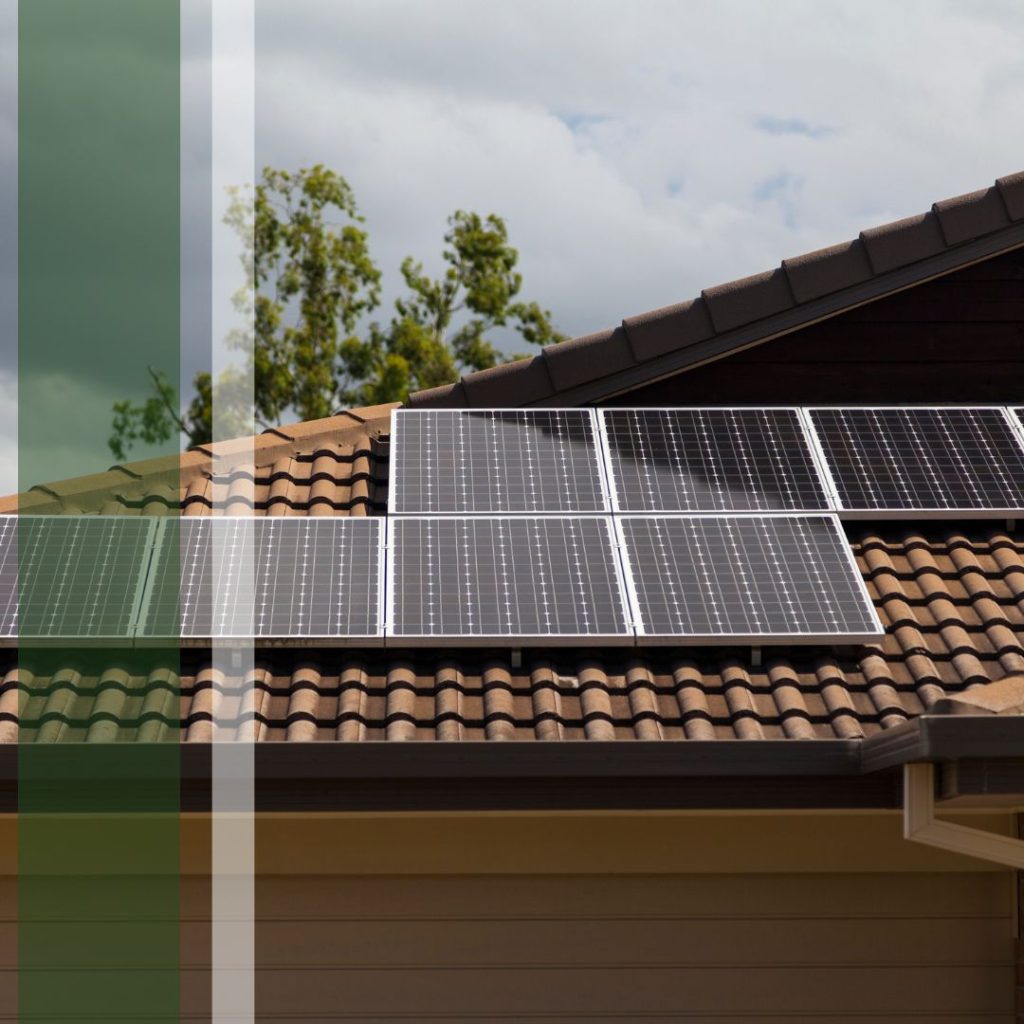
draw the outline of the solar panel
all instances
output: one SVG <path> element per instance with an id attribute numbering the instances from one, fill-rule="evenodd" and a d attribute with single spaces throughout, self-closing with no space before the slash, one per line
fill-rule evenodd
<path id="1" fill-rule="evenodd" d="M 111 640 L 130 638 L 145 578 L 154 523 L 151 518 L 119 516 L 6 516 L 0 526 L 0 612 L 2 616 L 1 636 L 48 639 L 65 638 Z"/>
<path id="2" fill-rule="evenodd" d="M 883 631 L 835 515 L 659 516 L 619 517 L 629 591 L 634 604 L 638 643 L 764 643 L 801 642 L 854 643 L 880 639 Z"/>
<path id="3" fill-rule="evenodd" d="M 486 517 L 392 518 L 389 522 L 389 638 L 436 644 L 499 641 L 558 643 L 577 642 L 632 643 L 633 634 L 629 623 L 610 517 Z"/>
<path id="4" fill-rule="evenodd" d="M 1015 515 L 1024 511 L 1024 450 L 1005 412 L 998 408 L 937 407 L 877 408 L 817 408 L 809 410 L 811 424 L 843 511 L 896 515 L 911 512 L 968 513 Z"/>
<path id="5" fill-rule="evenodd" d="M 593 412 L 585 409 L 531 410 L 395 410 L 392 428 L 392 513 L 542 513 L 606 511 L 608 506 Z"/>
<path id="6" fill-rule="evenodd" d="M 630 512 L 663 511 L 719 511 L 828 510 L 832 507 L 796 408 L 679 408 L 675 409 L 610 409 L 601 411 L 603 433 L 608 453 L 614 510 Z"/>
<path id="7" fill-rule="evenodd" d="M 301 518 L 203 517 L 168 521 L 158 544 L 151 585 L 144 603 L 139 634 L 145 636 L 294 638 L 324 638 L 381 642 L 382 562 L 383 521 L 378 518 Z"/>

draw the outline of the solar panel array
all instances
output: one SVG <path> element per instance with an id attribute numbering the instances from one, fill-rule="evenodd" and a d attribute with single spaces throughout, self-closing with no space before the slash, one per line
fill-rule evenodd
<path id="1" fill-rule="evenodd" d="M 910 512 L 1019 514 L 1024 508 L 1024 446 L 1006 411 L 995 407 L 884 408 L 816 408 L 809 410 L 810 422 L 832 479 L 840 511 L 900 514 Z"/>
<path id="2" fill-rule="evenodd" d="M 404 517 L 391 519 L 391 556 L 389 565 L 391 604 L 390 636 L 423 642 L 460 641 L 475 638 L 533 638 L 547 642 L 584 637 L 612 642 L 632 642 L 633 636 L 627 616 L 625 595 L 620 577 L 609 517 Z"/>
<path id="3" fill-rule="evenodd" d="M 613 491 L 614 509 L 624 512 L 826 510 L 831 506 L 796 408 L 762 409 L 610 409 L 602 413 Z"/>
<path id="4" fill-rule="evenodd" d="M 723 516 L 623 516 L 619 520 L 630 588 L 637 608 L 637 637 L 688 642 L 761 642 L 766 638 L 799 642 L 834 641 L 838 634 L 848 641 L 877 639 L 878 621 L 837 520 L 831 515 Z"/>
<path id="5" fill-rule="evenodd" d="M 394 414 L 390 518 L 211 518 L 171 520 L 104 516 L 0 517 L 0 638 L 155 641 L 220 637 L 372 644 L 496 644 L 860 642 L 880 637 L 882 628 L 842 531 L 840 517 L 919 515 L 1024 517 L 1024 408 L 883 408 L 404 410 Z"/>

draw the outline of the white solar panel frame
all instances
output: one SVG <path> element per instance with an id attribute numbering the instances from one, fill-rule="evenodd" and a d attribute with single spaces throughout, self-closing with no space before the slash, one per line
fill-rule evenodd
<path id="1" fill-rule="evenodd" d="M 655 513 L 628 513 L 615 517 L 614 522 L 638 646 L 757 646 L 803 644 L 824 644 L 840 646 L 880 642 L 885 634 L 885 629 L 837 515 L 832 512 L 818 510 L 805 513 L 788 511 L 782 512 L 694 513 L 663 512 Z M 634 572 L 621 523 L 627 520 L 680 519 L 724 520 L 765 518 L 788 519 L 824 518 L 830 520 L 840 540 L 840 546 L 856 585 L 856 589 L 864 610 L 877 625 L 877 631 L 872 633 L 822 633 L 800 632 L 745 634 L 717 632 L 704 634 L 660 633 L 647 632 Z"/>
<path id="2" fill-rule="evenodd" d="M 321 517 L 324 522 L 344 524 L 368 524 L 342 526 L 341 529 L 376 531 L 377 563 L 377 598 L 375 610 L 378 628 L 375 634 L 343 634 L 316 632 L 305 632 L 299 634 L 249 635 L 243 637 L 213 632 L 211 637 L 201 634 L 175 635 L 171 638 L 185 647 L 207 646 L 209 639 L 252 642 L 257 647 L 292 647 L 298 645 L 320 647 L 382 647 L 384 642 L 383 626 L 385 607 L 385 548 L 386 520 L 380 516 L 354 517 Z M 144 596 L 140 605 L 135 634 L 137 646 L 151 646 L 166 643 L 168 636 L 140 633 L 145 623 L 156 575 L 156 564 L 163 540 L 163 533 L 153 538 L 153 548 Z M 260 517 L 246 516 L 206 516 L 193 519 L 198 523 L 227 523 L 235 520 L 256 523 Z M 313 517 L 280 517 L 277 524 L 288 530 L 286 523 L 307 524 Z M 160 527 L 165 530 L 175 529 L 175 523 L 187 521 L 183 518 L 178 520 L 161 520 Z"/>
<path id="3" fill-rule="evenodd" d="M 2 515 L 0 519 L 0 537 L 6 536 L 9 530 L 13 541 L 7 549 L 0 548 L 0 571 L 13 573 L 15 586 L 9 595 L 0 594 L 0 600 L 7 600 L 6 605 L 0 609 L 2 616 L 0 620 L 0 646 L 16 646 L 18 638 L 18 620 L 19 604 L 17 530 L 18 515 Z M 7 564 L 9 558 L 12 564 Z"/>
<path id="4" fill-rule="evenodd" d="M 596 409 L 604 467 L 612 513 L 616 515 L 678 514 L 683 515 L 711 515 L 778 514 L 827 513 L 837 509 L 833 480 L 822 462 L 821 449 L 810 435 L 803 407 L 788 405 L 726 406 L 691 406 L 629 406 Z M 755 510 L 652 510 L 648 513 L 624 509 L 618 495 L 611 445 L 605 419 L 605 413 L 614 411 L 686 413 L 782 411 L 794 413 L 818 476 L 827 505 L 821 507 Z"/>
<path id="5" fill-rule="evenodd" d="M 1010 406 L 1004 408 L 1013 429 L 1022 448 L 1024 448 L 1024 406 Z"/>
<path id="6" fill-rule="evenodd" d="M 629 598 L 618 532 L 612 515 L 599 513 L 547 514 L 476 514 L 442 515 L 408 514 L 389 516 L 386 546 L 386 592 L 385 647 L 406 648 L 422 645 L 434 648 L 467 647 L 578 647 L 598 644 L 604 646 L 634 646 L 636 641 L 633 617 L 634 603 Z M 391 528 L 393 520 L 454 520 L 478 520 L 600 520 L 604 525 L 610 546 L 621 611 L 626 630 L 623 634 L 511 634 L 437 635 L 398 635 L 393 633 L 396 560 L 392 556 L 394 541 Z"/>
<path id="7" fill-rule="evenodd" d="M 391 413 L 390 473 L 390 492 L 388 502 L 388 518 L 401 516 L 418 517 L 443 517 L 464 518 L 476 516 L 485 517 L 535 517 L 598 516 L 612 512 L 611 486 L 601 427 L 601 418 L 597 409 L 583 407 L 527 407 L 499 407 L 463 408 L 448 410 L 436 410 L 457 413 L 509 413 L 520 414 L 532 412 L 561 414 L 572 413 L 575 417 L 584 414 L 590 419 L 594 445 L 595 461 L 603 499 L 603 508 L 591 510 L 536 511 L 526 510 L 474 512 L 460 511 L 401 511 L 397 509 L 397 500 L 400 478 L 395 471 L 398 433 L 397 424 L 400 416 L 410 412 L 419 413 L 430 413 L 430 409 L 415 410 L 393 409 Z"/>
<path id="8" fill-rule="evenodd" d="M 106 521 L 121 524 L 146 520 L 145 537 L 142 542 L 145 553 L 145 564 L 139 569 L 130 601 L 131 605 L 125 632 L 120 634 L 100 633 L 63 633 L 59 632 L 27 634 L 20 632 L 20 611 L 18 607 L 20 595 L 20 555 L 15 553 L 15 573 L 18 592 L 15 596 L 15 614 L 19 614 L 18 629 L 11 629 L 9 622 L 0 623 L 0 647 L 16 646 L 19 642 L 29 641 L 34 646 L 61 646 L 72 640 L 74 645 L 84 647 L 108 645 L 128 646 L 134 638 L 148 582 L 154 544 L 160 520 L 156 517 L 141 517 L 118 515 L 31 515 L 5 514 L 0 518 L 13 529 L 16 537 L 19 523 L 46 521 L 68 523 L 73 517 L 89 522 Z"/>
<path id="9" fill-rule="evenodd" d="M 960 518 L 983 519 L 1012 519 L 1024 516 L 1024 508 L 989 508 L 965 505 L 946 508 L 920 508 L 908 507 L 884 508 L 848 507 L 844 505 L 825 450 L 814 423 L 812 413 L 818 411 L 836 412 L 913 410 L 932 411 L 963 410 L 999 410 L 1007 422 L 1014 438 L 1024 447 L 1024 431 L 1014 422 L 1016 418 L 1009 407 L 994 404 L 974 403 L 950 403 L 946 404 L 860 405 L 818 405 L 802 407 L 807 433 L 817 453 L 821 468 L 834 501 L 837 514 L 845 520 L 894 519 L 943 519 Z"/>

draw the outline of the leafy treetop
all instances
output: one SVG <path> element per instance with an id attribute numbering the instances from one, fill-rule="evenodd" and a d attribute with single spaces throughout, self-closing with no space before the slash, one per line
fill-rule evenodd
<path id="1" fill-rule="evenodd" d="M 529 344 L 544 345 L 565 340 L 555 328 L 549 311 L 519 298 L 523 282 L 503 218 L 458 210 L 449 219 L 443 248 L 444 273 L 435 279 L 426 274 L 421 263 L 408 256 L 400 266 L 406 292 L 396 300 L 393 317 L 385 324 L 367 318 L 379 307 L 381 274 L 370 254 L 369 239 L 349 184 L 338 173 L 319 165 L 294 172 L 265 168 L 250 207 L 236 190 L 224 221 L 242 238 L 242 261 L 249 282 L 234 298 L 237 307 L 252 314 L 253 336 L 233 336 L 227 340 L 249 360 L 254 382 L 256 420 L 261 425 L 278 424 L 286 413 L 306 421 L 326 417 L 339 407 L 405 400 L 410 392 L 451 382 L 465 372 L 490 367 L 506 360 L 491 338 L 496 328 L 511 329 Z M 210 440 L 215 387 L 208 372 L 195 376 L 195 394 L 184 416 L 178 413 L 175 392 L 159 370 L 150 370 L 153 394 L 144 403 L 116 402 L 110 448 L 118 460 L 137 442 L 159 443 L 181 432 L 192 446 Z"/>

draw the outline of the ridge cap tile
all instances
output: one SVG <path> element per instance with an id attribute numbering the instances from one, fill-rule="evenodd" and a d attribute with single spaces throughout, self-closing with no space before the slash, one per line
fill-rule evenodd
<path id="1" fill-rule="evenodd" d="M 925 213 L 914 215 L 861 231 L 859 237 L 864 244 L 875 275 L 880 275 L 945 251 L 948 247 L 937 216 L 932 210 Z"/>
<path id="2" fill-rule="evenodd" d="M 456 382 L 418 391 L 410 395 L 405 407 L 412 408 L 463 408 L 469 405 L 465 392 L 463 379 Z"/>
<path id="3" fill-rule="evenodd" d="M 701 293 L 717 332 L 722 333 L 771 316 L 791 308 L 796 301 L 786 273 L 782 266 L 777 267 L 705 289 Z"/>
<path id="4" fill-rule="evenodd" d="M 543 351 L 539 354 L 518 359 L 467 375 L 463 379 L 463 387 L 469 406 L 478 408 L 527 405 L 551 396 L 555 389 Z"/>
<path id="5" fill-rule="evenodd" d="M 1004 176 L 996 180 L 996 185 L 1000 192 L 1008 214 L 1014 221 L 1024 219 L 1024 170 Z"/>
<path id="6" fill-rule="evenodd" d="M 782 266 L 786 273 L 796 301 L 801 304 L 870 280 L 873 275 L 866 248 L 862 240 L 858 238 L 783 260 Z"/>
<path id="7" fill-rule="evenodd" d="M 542 351 L 550 377 L 558 393 L 632 367 L 637 364 L 624 327 L 620 326 L 544 347 Z"/>
<path id="8" fill-rule="evenodd" d="M 1009 226 L 1011 220 L 998 187 L 993 186 L 936 202 L 931 207 L 938 217 L 947 245 L 953 246 L 996 231 Z"/>
<path id="9" fill-rule="evenodd" d="M 714 335 L 715 329 L 703 298 L 697 297 L 623 319 L 622 325 L 626 332 L 636 361 L 643 362 L 679 350 L 708 339 Z"/>

